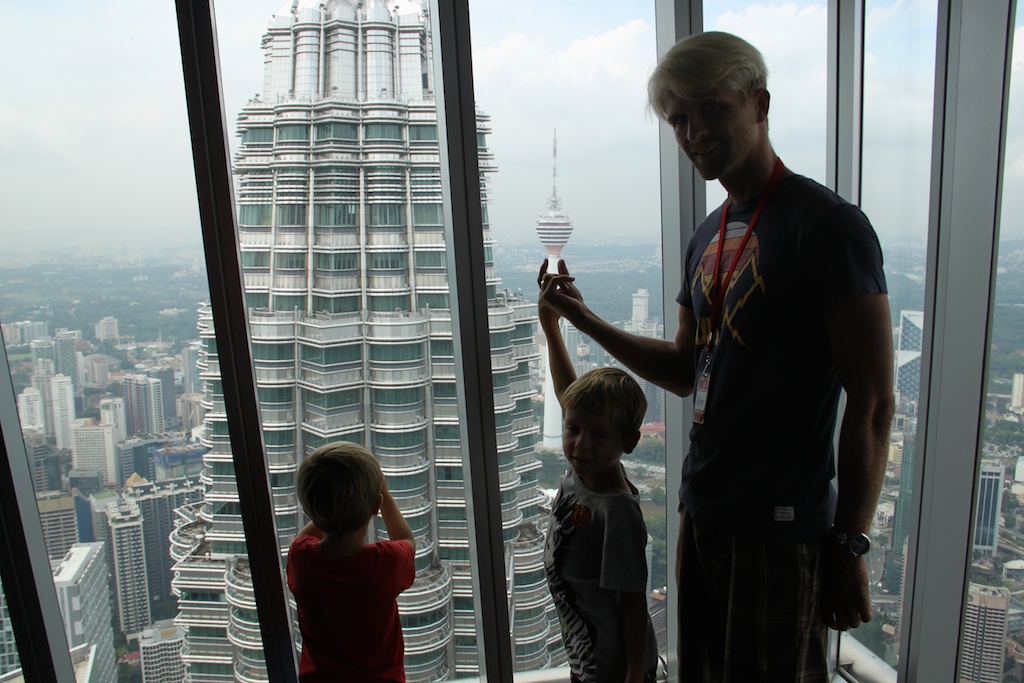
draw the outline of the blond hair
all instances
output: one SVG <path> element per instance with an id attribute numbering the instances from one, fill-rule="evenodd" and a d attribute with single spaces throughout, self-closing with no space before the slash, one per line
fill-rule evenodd
<path id="1" fill-rule="evenodd" d="M 605 416 L 619 428 L 624 436 L 632 435 L 638 430 L 643 421 L 647 406 L 647 401 L 639 385 L 629 374 L 618 368 L 605 367 L 592 370 L 579 377 L 568 386 L 562 396 L 562 406 L 565 411 L 571 409 L 585 413 Z"/>
<path id="2" fill-rule="evenodd" d="M 659 117 L 667 121 L 669 101 L 674 98 L 691 100 L 700 99 L 717 88 L 725 88 L 746 98 L 767 86 L 768 72 L 763 56 L 755 47 L 743 39 L 729 33 L 713 31 L 688 36 L 677 42 L 659 61 L 648 81 L 648 106 Z"/>
<path id="3" fill-rule="evenodd" d="M 316 526 L 326 533 L 341 535 L 361 528 L 377 511 L 384 484 L 384 476 L 374 455 L 364 447 L 350 442 L 335 442 L 319 448 L 303 461 L 298 470 L 296 482 L 300 501 L 305 512 Z"/>

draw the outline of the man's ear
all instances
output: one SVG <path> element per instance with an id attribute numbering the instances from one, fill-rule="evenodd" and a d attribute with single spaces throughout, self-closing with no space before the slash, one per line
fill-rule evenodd
<path id="1" fill-rule="evenodd" d="M 623 453 L 631 453 L 636 447 L 638 443 L 641 436 L 639 429 L 635 431 L 635 433 L 627 437 L 624 444 Z"/>
<path id="2" fill-rule="evenodd" d="M 770 105 L 770 92 L 765 88 L 760 88 L 754 95 L 757 114 L 757 119 L 758 123 L 766 121 L 768 116 Z"/>

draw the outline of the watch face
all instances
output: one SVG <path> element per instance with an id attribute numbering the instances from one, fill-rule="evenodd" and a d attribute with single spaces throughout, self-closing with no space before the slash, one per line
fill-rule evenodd
<path id="1" fill-rule="evenodd" d="M 856 556 L 861 556 L 867 553 L 870 548 L 870 542 L 867 536 L 862 534 L 853 534 L 849 539 L 848 544 L 848 548 L 851 553 Z"/>

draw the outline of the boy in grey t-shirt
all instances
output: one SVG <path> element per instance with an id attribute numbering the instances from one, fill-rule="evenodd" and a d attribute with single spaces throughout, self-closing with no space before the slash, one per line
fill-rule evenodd
<path id="1" fill-rule="evenodd" d="M 538 279 L 541 288 L 539 316 L 547 341 L 554 390 L 564 412 L 563 449 L 569 466 L 552 509 L 545 556 L 549 585 L 562 624 L 563 638 L 570 662 L 573 683 L 654 683 L 658 654 L 646 602 L 647 572 L 645 549 L 647 534 L 635 488 L 628 480 L 620 462 L 622 454 L 632 451 L 640 438 L 639 429 L 647 404 L 639 385 L 624 371 L 610 367 L 593 370 L 577 379 L 559 330 L 557 313 L 545 304 L 545 296 L 556 288 L 575 290 L 567 276 L 545 274 L 546 262 Z"/>

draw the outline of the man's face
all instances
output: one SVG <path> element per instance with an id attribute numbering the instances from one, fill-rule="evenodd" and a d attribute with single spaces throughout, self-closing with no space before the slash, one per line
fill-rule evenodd
<path id="1" fill-rule="evenodd" d="M 697 100 L 672 97 L 667 103 L 668 123 L 672 126 L 677 143 L 690 160 L 699 174 L 706 180 L 727 178 L 732 174 L 742 173 L 760 134 L 759 127 L 766 124 L 768 95 L 763 89 L 746 98 L 742 94 L 723 88 L 717 88 Z"/>

